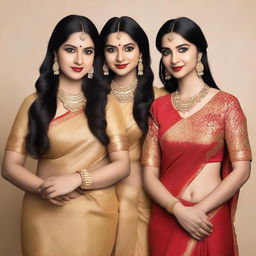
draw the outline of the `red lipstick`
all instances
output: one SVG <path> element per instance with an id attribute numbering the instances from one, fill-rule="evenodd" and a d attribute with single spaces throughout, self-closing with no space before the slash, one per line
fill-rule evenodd
<path id="1" fill-rule="evenodd" d="M 125 67 L 129 64 L 117 64 L 115 65 L 118 69 L 122 69 L 127 68 Z"/>
<path id="2" fill-rule="evenodd" d="M 184 66 L 176 66 L 171 68 L 174 70 L 172 71 L 176 72 L 180 71 Z"/>
<path id="3" fill-rule="evenodd" d="M 83 69 L 83 67 L 71 67 L 73 71 L 77 72 L 81 72 Z"/>

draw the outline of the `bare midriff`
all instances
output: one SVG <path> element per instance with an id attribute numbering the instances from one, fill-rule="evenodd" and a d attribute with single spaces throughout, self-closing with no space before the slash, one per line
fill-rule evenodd
<path id="1" fill-rule="evenodd" d="M 217 187 L 221 182 L 220 171 L 221 162 L 215 162 L 213 163 L 208 163 L 202 168 L 198 174 L 188 185 L 182 193 L 180 197 L 185 200 L 191 202 L 198 202 L 201 200 Z"/>

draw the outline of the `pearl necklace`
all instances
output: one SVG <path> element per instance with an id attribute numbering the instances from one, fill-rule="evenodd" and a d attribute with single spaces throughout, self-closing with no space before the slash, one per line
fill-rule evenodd
<path id="1" fill-rule="evenodd" d="M 204 86 L 198 93 L 191 97 L 181 99 L 178 91 L 173 92 L 172 95 L 172 101 L 174 106 L 179 112 L 184 113 L 189 111 L 198 103 L 207 95 L 210 89 L 210 87 L 206 85 L 204 85 Z"/>
<path id="2" fill-rule="evenodd" d="M 130 102 L 133 101 L 134 97 L 134 93 L 138 83 L 138 79 L 135 79 L 133 82 L 127 85 L 120 85 L 118 84 L 113 80 L 111 84 L 111 93 L 116 97 L 118 101 L 122 103 L 126 102 Z"/>
<path id="3" fill-rule="evenodd" d="M 83 92 L 76 94 L 69 94 L 64 91 L 65 90 L 59 89 L 57 95 L 57 99 L 61 101 L 65 109 L 66 109 L 69 111 L 74 112 L 79 110 L 85 107 L 86 101 L 85 97 L 83 93 Z"/>

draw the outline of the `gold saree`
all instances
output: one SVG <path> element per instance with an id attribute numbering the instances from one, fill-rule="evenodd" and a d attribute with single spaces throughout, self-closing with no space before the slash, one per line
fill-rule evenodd
<path id="1" fill-rule="evenodd" d="M 24 256 L 110 256 L 114 246 L 118 217 L 118 203 L 114 186 L 102 189 L 86 191 L 84 195 L 72 200 L 66 205 L 62 207 L 54 205 L 43 199 L 38 195 L 26 192 L 23 201 L 21 233 L 22 251 Z M 38 160 L 38 175 L 44 178 L 70 173 L 74 173 L 78 170 L 91 167 L 107 156 L 108 152 L 127 150 L 125 130 L 122 123 L 119 119 L 122 115 L 118 113 L 119 107 L 111 94 L 108 99 L 108 104 L 106 108 L 107 132 L 110 138 L 110 143 L 107 150 L 94 136 L 89 129 L 86 117 L 83 111 L 69 112 L 52 120 L 49 129 L 48 134 L 50 142 L 50 148 L 43 157 Z M 28 111 L 30 106 L 36 97 L 36 93 L 25 99 L 17 115 L 5 149 L 25 154 L 25 137 L 27 133 L 28 117 Z"/>

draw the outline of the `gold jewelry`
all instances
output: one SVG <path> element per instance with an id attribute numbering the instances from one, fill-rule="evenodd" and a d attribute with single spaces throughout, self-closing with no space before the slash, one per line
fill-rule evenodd
<path id="1" fill-rule="evenodd" d="M 137 72 L 138 76 L 143 76 L 143 69 L 144 69 L 143 65 L 142 58 L 139 58 L 138 65 L 138 74 Z"/>
<path id="2" fill-rule="evenodd" d="M 59 75 L 59 64 L 56 57 L 54 59 L 53 67 L 52 65 L 53 74 L 55 75 Z"/>
<path id="3" fill-rule="evenodd" d="M 170 199 L 172 200 L 167 204 L 166 208 L 167 212 L 172 214 L 173 213 L 173 209 L 176 204 L 180 202 L 180 200 L 174 197 L 175 198 Z"/>
<path id="4" fill-rule="evenodd" d="M 127 85 L 120 85 L 118 84 L 113 80 L 111 84 L 111 93 L 116 97 L 118 101 L 123 103 L 125 102 L 129 102 L 133 101 L 134 97 L 135 90 L 137 86 L 138 82 L 138 81 L 136 78 L 133 82 Z"/>
<path id="5" fill-rule="evenodd" d="M 120 34 L 120 27 L 121 19 L 118 24 L 117 31 L 116 39 L 117 38 L 119 41 L 121 37 Z"/>
<path id="6" fill-rule="evenodd" d="M 80 187 L 82 189 L 87 189 L 89 185 L 90 186 L 92 183 L 92 178 L 89 173 L 86 169 L 81 169 L 83 170 L 76 171 L 80 174 L 82 182 L 82 183 Z"/>
<path id="7" fill-rule="evenodd" d="M 196 70 L 199 77 L 202 76 L 203 76 L 204 72 L 203 73 L 204 69 L 204 66 L 201 61 L 202 60 L 198 60 L 197 64 L 196 65 Z"/>
<path id="8" fill-rule="evenodd" d="M 92 65 L 92 69 L 89 73 L 88 71 L 87 77 L 88 75 L 88 79 L 92 79 L 93 78 L 94 70 L 93 66 Z"/>
<path id="9" fill-rule="evenodd" d="M 172 101 L 175 108 L 180 112 L 184 113 L 189 111 L 198 103 L 207 95 L 210 89 L 210 87 L 205 84 L 201 90 L 198 93 L 191 97 L 182 99 L 180 98 L 179 93 L 178 91 L 173 92 L 172 95 Z"/>
<path id="10" fill-rule="evenodd" d="M 66 109 L 69 111 L 74 112 L 84 108 L 86 103 L 86 100 L 84 95 L 83 92 L 76 94 L 69 94 L 64 91 L 65 90 L 59 89 L 57 95 L 57 99 L 62 102 L 63 105 L 65 109 Z"/>
<path id="11" fill-rule="evenodd" d="M 171 31 L 168 36 L 167 38 L 169 42 L 172 42 L 174 39 L 175 38 L 173 33 L 174 27 L 175 24 L 173 24 Z"/>
<path id="12" fill-rule="evenodd" d="M 85 41 L 87 36 L 86 37 L 86 33 L 85 33 L 82 21 L 80 21 L 81 26 L 82 30 L 81 35 L 80 33 L 80 37 L 81 41 Z"/>
<path id="13" fill-rule="evenodd" d="M 106 76 L 110 75 L 109 74 L 109 70 L 107 65 L 105 63 L 103 66 L 103 74 Z"/>
<path id="14" fill-rule="evenodd" d="M 166 69 L 165 71 L 165 80 L 170 80 L 171 79 L 171 75 Z"/>

